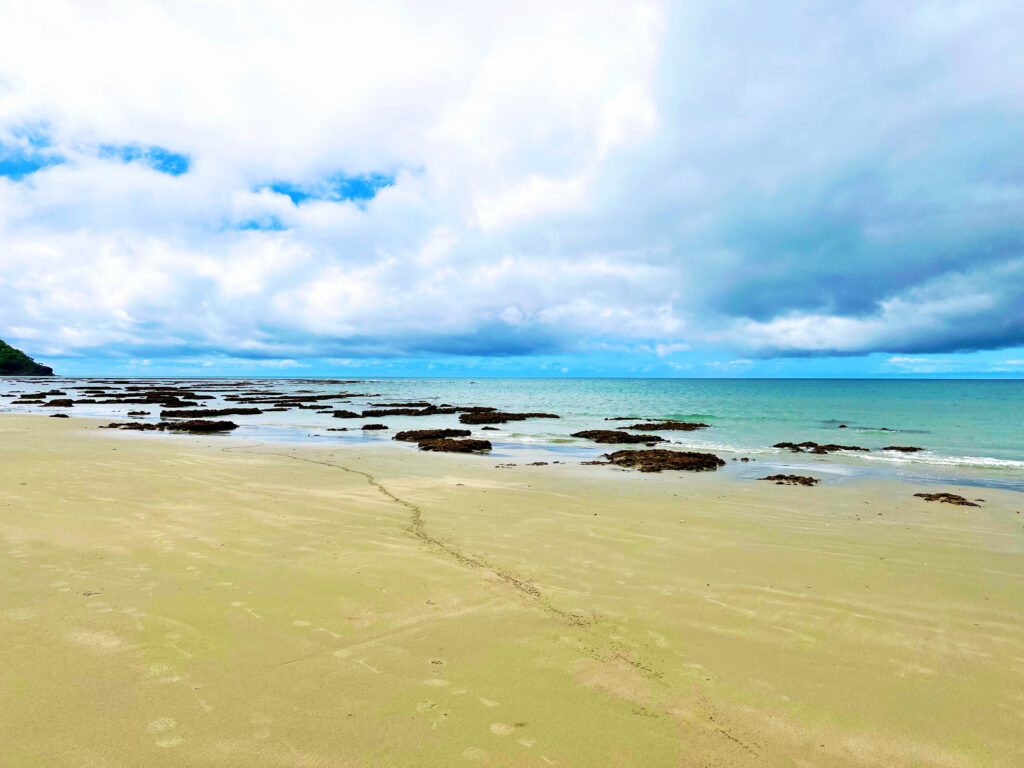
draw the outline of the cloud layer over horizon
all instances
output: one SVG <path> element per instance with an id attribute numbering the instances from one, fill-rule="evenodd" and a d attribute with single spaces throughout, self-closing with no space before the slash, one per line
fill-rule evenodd
<path id="1" fill-rule="evenodd" d="M 794 4 L 759 7 L 744 3 L 448 3 L 431 11 L 416 3 L 20 3 L 0 2 L 0 339 L 29 343 L 40 356 L 230 357 L 252 359 L 594 355 L 625 349 L 642 356 L 684 361 L 692 350 L 717 350 L 746 359 L 891 354 L 893 358 L 1024 347 L 1024 7 L 1014 1 Z"/>

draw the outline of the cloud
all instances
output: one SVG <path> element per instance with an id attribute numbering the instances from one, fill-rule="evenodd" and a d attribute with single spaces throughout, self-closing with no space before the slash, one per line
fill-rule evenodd
<path id="1" fill-rule="evenodd" d="M 101 14 L 72 2 L 6 3 L 0 49 L 0 337 L 34 341 L 52 354 L 163 357 L 202 354 L 233 359 L 584 355 L 607 344 L 673 361 L 704 348 L 723 359 L 885 353 L 913 356 L 1024 345 L 1024 114 L 1024 54 L 1015 33 L 1024 21 L 1019 3 L 988 0 L 939 6 L 924 2 L 789 7 L 658 2 L 450 4 L 440 11 L 413 4 L 251 2 L 244 5 L 111 2 Z"/>

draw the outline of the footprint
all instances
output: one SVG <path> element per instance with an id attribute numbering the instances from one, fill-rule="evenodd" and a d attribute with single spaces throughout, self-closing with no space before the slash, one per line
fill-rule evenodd
<path id="1" fill-rule="evenodd" d="M 533 747 L 537 743 L 537 739 L 530 737 L 524 737 L 526 738 L 519 739 L 518 743 L 524 747 L 529 748 Z"/>
<path id="2" fill-rule="evenodd" d="M 171 748 L 176 747 L 183 743 L 184 739 L 179 736 L 174 736 L 168 738 L 157 740 L 154 745 L 163 748 Z"/>
<path id="3" fill-rule="evenodd" d="M 433 687 L 445 687 L 451 685 L 449 681 L 442 679 L 436 678 L 424 680 L 424 684 Z"/>
<path id="4" fill-rule="evenodd" d="M 506 737 L 512 735 L 517 729 L 515 725 L 503 723 L 493 723 L 490 727 L 490 731 L 497 736 Z"/>
<path id="5" fill-rule="evenodd" d="M 480 698 L 479 701 L 485 706 L 490 707 L 494 707 L 499 706 L 499 702 L 495 701 L 485 698 Z"/>
<path id="6" fill-rule="evenodd" d="M 173 718 L 167 717 L 160 717 L 150 723 L 147 727 L 147 731 L 153 734 L 158 734 L 166 732 L 173 729 L 177 726 L 177 722 Z"/>
<path id="7" fill-rule="evenodd" d="M 476 747 L 467 747 L 462 753 L 462 757 L 467 760 L 477 762 L 486 761 L 490 755 L 487 752 L 480 748 Z"/>
<path id="8" fill-rule="evenodd" d="M 108 630 L 95 632 L 83 631 L 75 633 L 71 638 L 79 644 L 102 650 L 111 650 L 121 645 L 121 639 Z"/>
<path id="9" fill-rule="evenodd" d="M 307 627 L 311 626 L 311 622 L 303 620 L 297 620 L 292 622 L 292 625 L 296 627 Z"/>

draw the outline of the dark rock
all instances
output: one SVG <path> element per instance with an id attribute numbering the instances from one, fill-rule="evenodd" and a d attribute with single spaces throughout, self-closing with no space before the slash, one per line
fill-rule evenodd
<path id="1" fill-rule="evenodd" d="M 456 439 L 441 438 L 441 439 L 425 440 L 418 442 L 418 449 L 426 451 L 455 452 L 468 453 L 487 452 L 491 450 L 492 446 L 490 442 L 486 440 L 472 439 Z"/>
<path id="2" fill-rule="evenodd" d="M 470 430 L 456 429 L 422 429 L 420 430 L 413 430 L 401 431 L 391 438 L 394 440 L 410 442 L 419 442 L 425 440 L 461 437 L 467 437 L 472 434 Z"/>
<path id="3" fill-rule="evenodd" d="M 356 413 L 352 411 L 344 410 L 338 410 L 333 412 L 332 416 L 335 418 L 347 419 L 356 418 L 362 418 L 362 414 Z"/>
<path id="4" fill-rule="evenodd" d="M 641 443 L 648 444 L 665 441 L 665 439 L 657 436 L 647 435 L 635 435 L 624 431 L 616 430 L 584 430 L 579 432 L 571 434 L 571 437 L 583 438 L 591 440 L 598 443 L 613 444 L 630 444 Z"/>
<path id="5" fill-rule="evenodd" d="M 841 429 L 845 429 L 849 427 L 845 424 L 839 424 L 837 428 Z"/>
<path id="6" fill-rule="evenodd" d="M 812 441 L 806 441 L 801 443 L 783 442 L 774 444 L 773 447 L 788 449 L 793 452 L 800 453 L 805 451 L 817 454 L 826 454 L 832 452 L 841 450 L 866 452 L 870 450 L 859 446 L 832 444 L 828 444 L 820 445 Z"/>
<path id="7" fill-rule="evenodd" d="M 949 493 L 941 492 L 937 493 L 915 493 L 914 496 L 921 498 L 927 501 L 934 501 L 961 506 L 979 507 L 979 504 L 972 502 L 961 496 Z"/>
<path id="8" fill-rule="evenodd" d="M 178 431 L 194 433 L 203 433 L 224 432 L 236 429 L 238 425 L 230 421 L 216 421 L 210 420 L 196 419 L 180 422 L 161 422 L 159 426 L 170 431 Z"/>
<path id="9" fill-rule="evenodd" d="M 377 431 L 390 429 L 386 425 L 378 423 L 370 423 L 362 426 L 361 429 L 365 431 Z"/>
<path id="10" fill-rule="evenodd" d="M 610 463 L 620 466 L 639 468 L 640 472 L 659 472 L 663 470 L 712 471 L 726 464 L 723 460 L 711 453 L 689 452 L 660 449 L 651 450 L 621 450 L 605 455 Z"/>
<path id="11" fill-rule="evenodd" d="M 48 415 L 52 418 L 68 418 L 70 417 L 66 414 L 62 413 L 56 413 Z"/>
<path id="12" fill-rule="evenodd" d="M 885 446 L 880 450 L 886 450 L 897 451 L 907 453 L 911 453 L 918 452 L 924 449 L 920 447 L 910 446 L 898 446 L 895 445 L 891 446 Z"/>
<path id="13" fill-rule="evenodd" d="M 152 431 L 161 430 L 163 427 L 159 424 L 140 422 L 114 422 L 104 426 L 100 426 L 99 429 L 120 429 L 136 431 Z"/>
<path id="14" fill-rule="evenodd" d="M 819 478 L 790 474 L 777 474 L 764 477 L 758 479 L 772 481 L 780 485 L 793 485 L 814 486 L 820 482 Z"/>
<path id="15" fill-rule="evenodd" d="M 66 408 L 73 407 L 74 404 L 72 399 L 54 399 L 42 404 L 41 407 L 55 407 Z"/>
<path id="16" fill-rule="evenodd" d="M 677 420 L 665 420 L 667 421 L 638 423 L 624 428 L 641 431 L 692 431 L 704 428 L 708 428 L 710 425 L 703 423 L 676 421 Z"/>
<path id="17" fill-rule="evenodd" d="M 489 426 L 485 426 L 481 428 L 481 431 L 500 431 L 497 427 Z"/>
<path id="18" fill-rule="evenodd" d="M 113 422 L 100 429 L 122 429 L 136 431 L 170 431 L 194 433 L 210 433 L 231 431 L 239 426 L 231 421 L 189 420 L 188 421 L 151 423 L 139 422 Z"/>
<path id="19" fill-rule="evenodd" d="M 537 412 L 517 413 L 503 412 L 491 410 L 487 411 L 473 411 L 462 413 L 459 417 L 460 422 L 467 425 L 490 424 L 500 424 L 512 421 L 519 421 L 532 418 L 560 418 L 556 414 Z"/>
<path id="20" fill-rule="evenodd" d="M 347 428 L 327 428 L 326 432 L 327 431 L 334 432 L 342 432 L 349 431 L 349 429 Z"/>
<path id="21" fill-rule="evenodd" d="M 147 411 L 133 410 L 129 410 L 127 413 L 128 416 L 145 416 L 149 415 Z"/>
<path id="22" fill-rule="evenodd" d="M 232 415 L 255 415 L 263 412 L 258 408 L 226 408 L 222 409 L 206 409 L 184 410 L 165 410 L 160 413 L 161 418 L 204 418 L 220 417 Z"/>

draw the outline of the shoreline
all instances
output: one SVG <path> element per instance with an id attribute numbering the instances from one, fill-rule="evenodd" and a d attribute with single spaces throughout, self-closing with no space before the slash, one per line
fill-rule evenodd
<path id="1" fill-rule="evenodd" d="M 986 491 L 982 508 L 964 508 L 913 499 L 914 486 L 884 480 L 803 488 L 731 480 L 716 472 L 650 474 L 576 465 L 497 469 L 484 457 L 374 451 L 252 445 L 232 439 L 129 440 L 90 429 L 78 419 L 0 418 L 0 457 L 5 491 L 0 519 L 0 646 L 11 663 L 0 675 L 0 728 L 17 735 L 10 753 L 15 764 L 80 765 L 326 765 L 349 764 L 647 765 L 998 766 L 1020 760 L 1018 691 L 1024 686 L 1024 523 L 1016 493 Z"/>
<path id="2" fill-rule="evenodd" d="M 776 473 L 810 473 L 818 475 L 824 484 L 842 484 L 861 481 L 889 481 L 930 488 L 939 487 L 957 488 L 965 496 L 974 488 L 1024 494 L 1024 480 L 1012 468 L 1006 468 L 1007 478 L 993 476 L 1000 470 L 931 464 L 902 457 L 869 458 L 851 453 L 835 453 L 826 458 L 818 458 L 808 454 L 792 454 L 787 451 L 744 451 L 698 448 L 720 454 L 727 464 L 714 474 L 745 482 L 758 479 L 757 475 Z M 392 429 L 384 435 L 353 436 L 347 433 L 335 440 L 316 434 L 281 437 L 263 427 L 253 435 L 245 431 L 209 436 L 218 441 L 227 440 L 243 443 L 264 443 L 285 448 L 350 451 L 395 451 L 397 455 L 423 455 L 413 444 L 395 443 L 391 438 Z M 541 460 L 563 468 L 599 458 L 602 454 L 627 446 L 506 442 L 492 437 L 494 448 L 489 454 L 463 456 L 471 461 L 493 460 L 508 467 L 522 467 Z M 197 436 L 167 433 L 125 432 L 110 429 L 103 434 L 121 439 L 186 441 Z M 71 416 L 71 420 L 97 427 L 109 424 L 109 417 Z M 11 417 L 50 418 L 44 413 L 0 413 L 0 419 Z M 689 446 L 675 444 L 664 446 L 671 449 L 690 450 Z M 740 462 L 743 457 L 749 458 L 749 463 Z"/>

